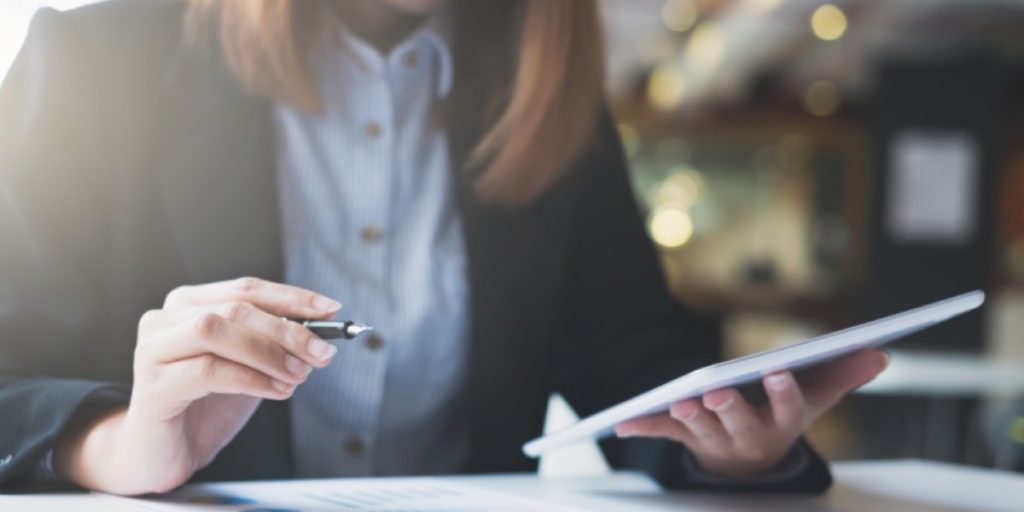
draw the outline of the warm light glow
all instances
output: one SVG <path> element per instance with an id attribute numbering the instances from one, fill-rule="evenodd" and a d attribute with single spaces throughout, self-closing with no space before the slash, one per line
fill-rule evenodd
<path id="1" fill-rule="evenodd" d="M 815 116 L 827 116 L 836 112 L 840 106 L 842 102 L 841 94 L 838 87 L 835 83 L 823 80 L 812 82 L 807 88 L 804 95 L 804 104 L 806 109 Z"/>
<path id="2" fill-rule="evenodd" d="M 693 225 L 691 217 L 688 213 L 677 207 L 659 207 L 652 213 L 649 226 L 651 235 L 655 242 L 662 247 L 671 249 L 683 246 L 690 240 L 693 234 Z"/>
<path id="3" fill-rule="evenodd" d="M 670 110 L 676 108 L 684 98 L 685 90 L 685 84 L 680 67 L 670 64 L 663 64 L 655 68 L 651 75 L 648 83 L 647 92 L 648 101 L 655 107 L 661 110 Z"/>
<path id="4" fill-rule="evenodd" d="M 662 23 L 669 29 L 676 32 L 684 32 L 689 29 L 696 23 L 698 15 L 698 11 L 692 0 L 666 0 L 661 11 Z"/>
<path id="5" fill-rule="evenodd" d="M 636 51 L 642 59 L 648 62 L 659 62 L 668 60 L 674 57 L 677 52 L 676 43 L 672 35 L 661 31 L 657 31 L 637 40 Z"/>
<path id="6" fill-rule="evenodd" d="M 654 206 L 674 206 L 686 210 L 690 208 L 697 202 L 703 182 L 701 177 L 697 171 L 685 165 L 676 165 L 670 171 L 671 175 L 660 185 L 654 197 Z"/>
<path id="7" fill-rule="evenodd" d="M 693 64 L 698 72 L 707 73 L 718 67 L 725 55 L 726 45 L 726 39 L 721 30 L 713 23 L 705 22 L 695 29 L 690 37 L 685 53 L 686 59 Z"/>
<path id="8" fill-rule="evenodd" d="M 620 123 L 617 126 L 621 142 L 628 158 L 633 158 L 639 150 L 640 146 L 640 137 L 635 127 L 626 123 Z"/>
<path id="9" fill-rule="evenodd" d="M 776 10 L 781 4 L 783 0 L 747 0 L 747 5 L 756 10 L 763 12 L 768 12 Z"/>
<path id="10" fill-rule="evenodd" d="M 812 15 L 810 22 L 813 33 L 820 39 L 827 41 L 831 41 L 836 40 L 843 36 L 848 26 L 846 15 L 841 9 L 834 5 L 830 4 L 826 4 L 817 8 Z"/>

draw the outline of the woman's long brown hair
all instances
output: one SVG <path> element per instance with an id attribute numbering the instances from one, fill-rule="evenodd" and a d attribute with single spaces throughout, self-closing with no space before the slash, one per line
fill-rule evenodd
<path id="1" fill-rule="evenodd" d="M 456 94 L 465 89 L 484 96 L 483 130 L 465 165 L 485 169 L 474 182 L 477 193 L 489 200 L 510 205 L 523 204 L 538 196 L 584 151 L 593 138 L 603 95 L 603 53 L 596 0 L 452 0 L 455 20 Z M 189 29 L 215 28 L 227 63 L 238 80 L 252 93 L 273 97 L 309 111 L 320 111 L 322 98 L 309 59 L 333 19 L 324 0 L 189 0 Z M 475 53 L 476 59 L 459 57 Z"/>

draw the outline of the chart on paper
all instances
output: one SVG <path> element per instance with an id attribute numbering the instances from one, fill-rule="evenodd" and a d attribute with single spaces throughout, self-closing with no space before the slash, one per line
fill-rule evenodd
<path id="1" fill-rule="evenodd" d="M 469 485 L 446 482 L 431 478 L 393 478 L 387 479 L 300 480 L 259 483 L 242 483 L 206 484 L 190 487 L 165 497 L 145 499 L 106 498 L 118 502 L 119 510 L 163 512 L 206 511 L 213 512 L 304 512 L 337 511 L 380 512 L 562 512 L 576 510 L 501 493 L 479 489 Z"/>

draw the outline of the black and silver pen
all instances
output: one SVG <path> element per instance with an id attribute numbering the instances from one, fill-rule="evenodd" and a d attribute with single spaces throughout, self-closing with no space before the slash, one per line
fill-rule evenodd
<path id="1" fill-rule="evenodd" d="M 319 337 L 323 339 L 353 339 L 365 332 L 373 330 L 373 327 L 351 321 L 308 320 L 290 318 L 288 320 L 293 321 L 302 325 Z"/>

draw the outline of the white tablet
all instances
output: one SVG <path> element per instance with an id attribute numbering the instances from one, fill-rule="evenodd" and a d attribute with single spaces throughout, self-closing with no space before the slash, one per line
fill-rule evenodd
<path id="1" fill-rule="evenodd" d="M 834 359 L 861 349 L 878 346 L 978 308 L 986 298 L 982 291 L 976 291 L 867 323 L 782 347 L 700 368 L 658 387 L 583 419 L 569 427 L 526 443 L 523 448 L 525 454 L 534 457 L 563 446 L 584 440 L 611 434 L 617 424 L 626 420 L 667 410 L 671 404 L 681 400 L 697 397 L 713 390 L 755 382 L 768 374 L 783 370 L 796 370 Z"/>

